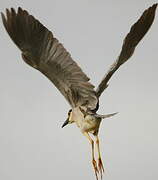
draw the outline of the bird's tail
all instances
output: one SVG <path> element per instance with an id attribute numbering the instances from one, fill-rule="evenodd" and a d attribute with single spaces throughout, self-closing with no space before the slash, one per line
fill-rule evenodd
<path id="1" fill-rule="evenodd" d="M 103 115 L 96 114 L 95 116 L 102 119 L 108 118 L 113 116 L 119 113 L 117 112 L 115 113 Z"/>

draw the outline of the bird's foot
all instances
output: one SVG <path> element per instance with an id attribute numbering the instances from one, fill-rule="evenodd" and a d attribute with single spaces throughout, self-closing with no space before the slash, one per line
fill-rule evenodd
<path id="1" fill-rule="evenodd" d="M 96 161 L 95 160 L 94 158 L 92 161 L 93 167 L 95 172 L 96 178 L 98 180 L 98 176 L 99 172 Z"/>
<path id="2" fill-rule="evenodd" d="M 99 158 L 98 161 L 98 166 L 99 172 L 101 176 L 101 180 L 102 178 L 102 176 L 104 172 L 104 168 L 101 158 Z"/>

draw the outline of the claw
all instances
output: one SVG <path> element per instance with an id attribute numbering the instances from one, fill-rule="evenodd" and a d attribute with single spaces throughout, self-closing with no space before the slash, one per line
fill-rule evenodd
<path id="1" fill-rule="evenodd" d="M 101 176 L 101 180 L 104 172 L 104 168 L 101 158 L 98 159 L 98 164 L 99 172 Z"/>
<path id="2" fill-rule="evenodd" d="M 95 160 L 94 158 L 92 161 L 93 167 L 95 172 L 96 178 L 98 180 L 98 176 L 99 172 L 96 161 Z"/>

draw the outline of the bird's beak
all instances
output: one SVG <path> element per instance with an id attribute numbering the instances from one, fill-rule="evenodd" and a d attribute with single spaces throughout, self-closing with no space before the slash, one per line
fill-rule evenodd
<path id="1" fill-rule="evenodd" d="M 69 122 L 68 118 L 64 123 L 63 122 L 62 128 L 68 124 Z"/>

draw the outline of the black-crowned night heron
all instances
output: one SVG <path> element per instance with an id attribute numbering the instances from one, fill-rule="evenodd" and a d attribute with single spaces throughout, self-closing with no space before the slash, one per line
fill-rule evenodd
<path id="1" fill-rule="evenodd" d="M 125 38 L 123 44 L 121 52 L 117 59 L 112 65 L 109 70 L 100 83 L 96 90 L 94 90 L 94 86 L 88 81 L 90 80 L 77 64 L 71 57 L 64 47 L 58 41 L 49 30 L 25 10 L 19 7 L 17 13 L 12 7 L 10 10 L 6 9 L 6 18 L 2 12 L 2 19 L 6 30 L 13 41 L 18 47 L 22 52 L 22 57 L 25 62 L 36 69 L 40 71 L 51 80 L 53 84 L 57 87 L 69 103 L 72 109 L 68 113 L 68 118 L 64 123 L 62 127 L 68 124 L 75 122 L 80 129 L 83 134 L 87 137 L 91 144 L 92 148 L 92 162 L 97 180 L 98 178 L 98 174 L 102 175 L 104 171 L 103 163 L 102 163 L 99 145 L 98 131 L 102 119 L 110 117 L 116 114 L 116 113 L 105 115 L 100 115 L 96 113 L 99 107 L 99 98 L 102 93 L 108 86 L 108 82 L 111 77 L 117 69 L 131 57 L 137 45 L 147 32 L 152 24 L 154 19 L 156 10 L 157 4 L 154 5 L 145 10 L 142 15 L 135 24 L 131 27 L 130 31 Z M 98 162 L 96 162 L 94 155 L 94 142 L 89 133 L 93 134 L 96 139 L 95 142 L 97 147 L 98 157 Z"/>

